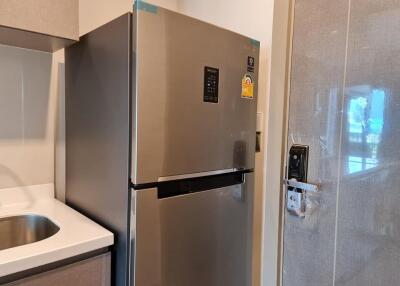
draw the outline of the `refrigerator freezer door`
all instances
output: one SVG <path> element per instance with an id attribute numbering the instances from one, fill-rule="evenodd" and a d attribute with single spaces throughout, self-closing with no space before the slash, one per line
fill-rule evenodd
<path id="1" fill-rule="evenodd" d="M 259 43 L 243 36 L 161 8 L 149 10 L 137 10 L 134 16 L 137 27 L 133 29 L 133 36 L 135 40 L 134 49 L 136 56 L 136 66 L 135 83 L 136 96 L 133 103 L 136 110 L 133 138 L 133 161 L 137 167 L 132 168 L 132 179 L 135 184 L 155 182 L 162 177 L 199 173 L 217 170 L 238 169 L 252 169 L 254 165 L 257 87 Z"/>
<path id="2" fill-rule="evenodd" d="M 131 219 L 133 238 L 131 266 L 132 280 L 131 285 L 142 286 L 150 285 L 155 286 L 219 286 L 223 285 L 236 286 L 251 286 L 251 253 L 252 245 L 251 241 L 253 186 L 253 174 L 247 174 L 245 183 L 237 185 L 163 199 L 159 199 L 157 189 L 148 189 L 134 192 L 132 205 L 136 208 Z"/>

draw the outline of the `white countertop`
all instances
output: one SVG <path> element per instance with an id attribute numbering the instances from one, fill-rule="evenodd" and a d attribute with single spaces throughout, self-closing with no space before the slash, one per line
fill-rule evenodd
<path id="1" fill-rule="evenodd" d="M 54 198 L 54 188 L 52 184 L 5 189 L 0 189 L 0 218 L 3 217 L 27 214 L 32 214 L 44 216 L 48 218 L 60 227 L 60 230 L 54 235 L 46 239 L 26 245 L 11 248 L 0 251 L 0 277 L 39 266 L 58 261 L 88 252 L 112 245 L 114 240 L 112 233 L 92 221 Z"/>

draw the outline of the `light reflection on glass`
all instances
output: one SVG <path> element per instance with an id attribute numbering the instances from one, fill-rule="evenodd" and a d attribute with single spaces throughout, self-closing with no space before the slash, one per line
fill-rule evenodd
<path id="1" fill-rule="evenodd" d="M 371 169 L 378 166 L 378 146 L 381 141 L 381 137 L 384 124 L 385 91 L 381 89 L 373 89 L 367 86 L 356 86 L 349 89 L 348 94 L 350 98 L 347 111 L 348 136 L 349 152 L 347 160 L 347 173 L 352 174 Z"/>
<path id="2" fill-rule="evenodd" d="M 349 174 L 360 172 L 364 170 L 367 170 L 375 167 L 379 164 L 377 159 L 360 157 L 348 156 L 348 169 Z"/>

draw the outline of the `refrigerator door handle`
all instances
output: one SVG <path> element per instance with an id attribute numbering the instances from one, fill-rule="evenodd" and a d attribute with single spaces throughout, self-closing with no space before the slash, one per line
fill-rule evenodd
<path id="1" fill-rule="evenodd" d="M 217 170 L 205 172 L 178 175 L 170 176 L 159 177 L 157 182 L 162 182 L 187 179 L 202 177 L 217 175 L 231 173 L 241 171 L 241 169 L 235 168 L 231 168 L 229 169 Z"/>
<path id="2" fill-rule="evenodd" d="M 221 174 L 209 176 L 193 178 L 188 179 L 171 181 L 163 182 L 158 183 L 157 190 L 159 199 L 169 198 L 172 197 L 215 189 L 217 189 L 230 186 L 241 185 L 245 182 L 245 172 L 235 172 L 233 173 Z"/>

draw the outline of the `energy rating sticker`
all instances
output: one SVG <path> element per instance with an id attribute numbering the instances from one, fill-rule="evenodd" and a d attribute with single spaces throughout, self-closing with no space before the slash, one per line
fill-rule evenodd
<path id="1" fill-rule="evenodd" d="M 244 98 L 249 99 L 253 99 L 254 91 L 254 85 L 252 77 L 249 75 L 247 74 L 243 77 L 242 82 L 242 88 L 241 97 Z"/>

